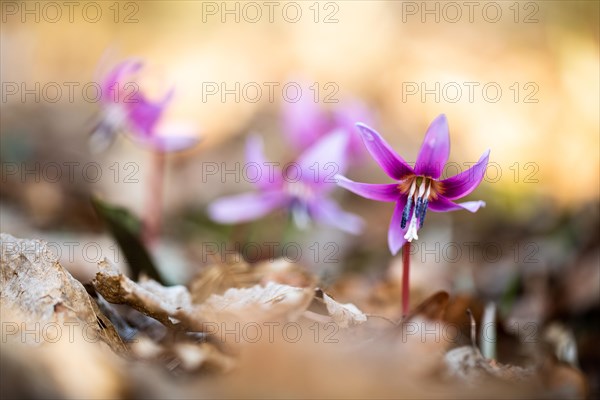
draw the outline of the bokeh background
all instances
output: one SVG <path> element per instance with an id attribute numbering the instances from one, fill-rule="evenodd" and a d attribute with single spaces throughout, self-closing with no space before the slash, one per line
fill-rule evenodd
<path id="1" fill-rule="evenodd" d="M 262 3 L 181 1 L 77 2 L 71 21 L 67 7 L 60 6 L 61 17 L 45 2 L 3 2 L 1 46 L 2 109 L 1 116 L 1 230 L 20 237 L 39 237 L 57 244 L 66 258 L 68 241 L 79 243 L 64 265 L 83 281 L 92 277 L 99 255 L 114 258 L 114 244 L 90 206 L 91 193 L 140 215 L 143 210 L 148 182 L 149 152 L 121 136 L 109 150 L 96 155 L 89 148 L 89 133 L 99 112 L 99 103 L 86 99 L 81 89 L 125 57 L 136 56 L 148 63 L 144 90 L 156 96 L 175 85 L 176 98 L 166 117 L 194 122 L 203 140 L 195 149 L 169 156 L 161 243 L 155 255 L 172 282 L 183 282 L 208 262 L 202 243 L 214 242 L 228 245 L 293 240 L 308 246 L 313 242 L 338 244 L 340 250 L 333 265 L 303 257 L 302 262 L 322 276 L 326 285 L 334 285 L 339 274 L 399 280 L 398 259 L 389 255 L 386 238 L 392 205 L 365 200 L 339 189 L 335 194 L 345 208 L 363 216 L 368 224 L 365 233 L 355 237 L 317 226 L 306 232 L 285 232 L 286 217 L 275 214 L 255 223 L 224 228 L 206 217 L 206 206 L 216 197 L 251 190 L 252 184 L 231 177 L 205 176 L 207 163 L 233 165 L 244 160 L 244 140 L 251 131 L 265 136 L 266 152 L 273 161 L 286 162 L 294 157 L 283 135 L 281 86 L 293 82 L 321 87 L 320 104 L 326 111 L 337 104 L 324 102 L 326 84 L 333 84 L 335 100 L 359 98 L 373 111 L 373 125 L 407 161 L 414 161 L 427 125 L 441 112 L 448 116 L 452 143 L 450 161 L 464 168 L 490 147 L 492 164 L 482 185 L 467 199 L 484 199 L 488 206 L 477 213 L 430 214 L 413 256 L 413 296 L 418 298 L 442 289 L 500 302 L 505 321 L 545 322 L 556 318 L 569 324 L 576 334 L 583 364 L 591 370 L 598 355 L 592 344 L 597 331 L 600 288 L 599 241 L 599 5 L 596 1 L 476 2 L 472 9 L 462 3 L 381 1 L 277 2 L 270 21 L 269 8 Z M 232 88 L 237 84 L 259 83 L 264 95 L 257 102 L 205 94 L 207 82 Z M 346 172 L 349 177 L 364 182 L 385 182 L 389 180 L 369 157 Z M 91 179 L 84 167 L 97 162 L 103 176 Z M 274 98 L 269 100 L 264 82 L 277 82 Z M 86 243 L 97 243 L 102 254 L 83 251 Z M 70 100 L 65 82 L 78 83 Z M 56 178 L 53 162 L 62 167 L 60 178 Z M 55 102 L 54 82 L 63 90 Z M 78 163 L 70 176 L 67 163 Z M 484 92 L 485 84 L 502 90 Z M 472 99 L 465 83 L 474 86 Z M 437 93 L 422 93 L 438 86 Z"/>

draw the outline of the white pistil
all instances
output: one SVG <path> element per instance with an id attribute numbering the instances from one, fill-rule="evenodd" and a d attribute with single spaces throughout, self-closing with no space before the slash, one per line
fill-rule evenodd
<path id="1" fill-rule="evenodd" d="M 415 213 L 413 213 L 413 214 L 410 221 L 408 229 L 404 237 L 408 242 L 418 239 L 417 230 L 417 218 L 415 217 Z"/>

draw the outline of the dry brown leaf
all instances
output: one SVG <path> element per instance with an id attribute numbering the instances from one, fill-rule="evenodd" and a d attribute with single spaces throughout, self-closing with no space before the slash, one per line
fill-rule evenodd
<path id="1" fill-rule="evenodd" d="M 295 320 L 306 310 L 313 297 L 313 289 L 299 288 L 270 282 L 263 286 L 259 284 L 249 288 L 231 288 L 221 295 L 213 294 L 200 305 L 193 304 L 189 292 L 182 286 L 164 287 L 158 283 L 150 280 L 138 284 L 126 277 L 115 267 L 103 260 L 99 265 L 100 269 L 92 283 L 97 291 L 109 302 L 129 305 L 135 309 L 159 321 L 168 327 L 192 331 L 204 332 L 208 331 L 206 323 L 213 325 L 220 322 L 239 321 L 263 321 L 280 319 Z"/>
<path id="2" fill-rule="evenodd" d="M 234 358 L 224 354 L 216 348 L 213 344 L 207 343 L 177 343 L 173 345 L 172 350 L 179 360 L 181 368 L 188 372 L 191 372 L 199 369 L 202 367 L 213 368 L 219 371 L 224 372 L 230 371 L 234 367 L 236 363 Z"/>
<path id="3" fill-rule="evenodd" d="M 132 345 L 131 351 L 137 359 L 154 362 L 155 361 L 162 363 L 167 360 L 167 368 L 171 370 L 180 369 L 186 372 L 193 372 L 205 367 L 222 372 L 226 372 L 232 369 L 235 365 L 235 359 L 219 350 L 215 344 L 207 342 L 199 342 L 188 339 L 179 339 L 162 343 L 158 343 L 146 336 L 140 336 Z"/>
<path id="4" fill-rule="evenodd" d="M 405 318 L 405 321 L 409 321 L 417 316 L 431 320 L 441 320 L 445 313 L 449 300 L 449 294 L 444 291 L 439 291 L 428 297 L 415 307 L 411 313 Z"/>
<path id="5" fill-rule="evenodd" d="M 14 334 L 19 334 L 21 341 L 31 344 L 41 344 L 53 338 L 49 332 L 68 332 L 74 325 L 78 325 L 90 339 L 101 339 L 117 352 L 125 352 L 126 348 L 111 323 L 100 311 L 81 283 L 72 277 L 70 273 L 63 268 L 55 254 L 49 249 L 44 241 L 15 238 L 7 234 L 0 234 L 1 256 L 1 275 L 2 285 L 0 289 L 1 308 L 4 315 L 10 315 L 12 320 L 4 320 L 3 325 L 6 329 L 17 328 Z M 26 334 L 32 331 L 36 334 Z"/>
<path id="6" fill-rule="evenodd" d="M 193 303 L 200 304 L 212 294 L 221 294 L 230 288 L 250 287 L 258 283 L 258 280 L 250 265 L 244 262 L 233 262 L 229 263 L 218 263 L 207 266 L 197 275 L 193 278 L 189 285 Z"/>
<path id="7" fill-rule="evenodd" d="M 327 308 L 327 310 L 330 316 L 335 323 L 342 328 L 346 328 L 363 323 L 367 321 L 367 316 L 353 304 L 349 303 L 343 304 L 339 303 L 323 292 L 323 300 Z"/>
<path id="8" fill-rule="evenodd" d="M 226 263 L 222 262 L 207 266 L 196 276 L 192 280 L 189 285 L 193 303 L 200 304 L 212 294 L 221 295 L 229 288 L 245 288 L 260 284 L 265 284 L 270 281 L 286 285 L 298 287 L 311 287 L 315 285 L 317 280 L 315 276 L 299 265 L 281 258 L 268 260 L 252 265 L 238 259 Z"/>
<path id="9" fill-rule="evenodd" d="M 100 311 L 81 283 L 76 280 L 61 265 L 46 243 L 38 240 L 18 239 L 6 234 L 0 234 L 1 255 L 0 264 L 1 277 L 0 297 L 3 340 L 0 344 L 2 357 L 2 398 L 9 398 L 89 398 L 93 397 L 112 398 L 123 396 L 125 385 L 120 378 L 121 359 L 99 343 L 106 342 L 116 353 L 126 354 L 127 350 L 110 322 Z M 87 379 L 74 379 L 73 376 L 85 376 Z"/>
<path id="10" fill-rule="evenodd" d="M 234 320 L 255 322 L 279 319 L 295 320 L 307 309 L 314 295 L 314 290 L 307 288 L 301 288 L 269 282 L 265 285 L 256 285 L 252 287 L 239 289 L 231 288 L 222 295 L 212 295 L 196 310 L 209 321 L 229 321 Z"/>
<path id="11" fill-rule="evenodd" d="M 79 324 L 65 326 L 54 323 L 51 329 L 44 330 L 43 325 L 37 325 L 41 331 L 39 338 L 44 340 L 43 345 L 33 347 L 30 341 L 25 343 L 23 338 L 13 338 L 4 343 L 0 343 L 2 382 L 0 391 L 2 398 L 122 398 L 127 390 L 128 382 L 122 378 L 125 361 L 110 350 L 96 337 L 92 337 L 91 329 L 85 329 Z M 14 316 L 3 312 L 3 320 L 14 321 Z M 28 327 L 29 336 L 33 336 L 34 328 Z"/>
<path id="12" fill-rule="evenodd" d="M 303 265 L 289 261 L 283 258 L 271 260 L 266 260 L 260 263 L 255 266 L 256 273 L 259 277 L 262 284 L 270 281 L 286 285 L 298 287 L 314 287 L 317 282 L 317 277 L 308 271 Z"/>
<path id="13" fill-rule="evenodd" d="M 175 327 L 180 324 L 182 319 L 189 322 L 192 312 L 192 306 L 190 294 L 184 286 L 165 287 L 154 281 L 148 280 L 139 284 L 134 282 L 123 274 L 113 265 L 106 260 L 98 262 L 99 269 L 92 283 L 97 292 L 101 294 L 109 303 L 126 304 L 139 311 L 159 321 L 169 327 Z"/>
<path id="14" fill-rule="evenodd" d="M 462 346 L 449 351 L 445 356 L 445 362 L 450 376 L 460 379 L 469 384 L 482 384 L 486 378 L 492 377 L 514 382 L 530 380 L 535 376 L 535 369 L 531 368 L 524 368 L 517 366 L 501 364 L 494 360 L 485 359 L 477 347 L 471 346 Z"/>

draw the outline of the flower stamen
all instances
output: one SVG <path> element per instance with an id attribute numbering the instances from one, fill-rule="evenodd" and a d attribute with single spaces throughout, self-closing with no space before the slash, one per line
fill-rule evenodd
<path id="1" fill-rule="evenodd" d="M 416 180 L 413 180 L 412 184 L 411 185 L 409 194 L 407 198 L 407 202 L 403 210 L 401 224 L 401 228 L 405 228 L 407 223 L 409 214 L 411 209 L 413 196 L 415 192 L 416 186 Z"/>
<path id="2" fill-rule="evenodd" d="M 418 239 L 417 231 L 418 229 L 417 223 L 420 221 L 421 211 L 424 205 L 423 202 L 423 197 L 426 191 L 426 187 L 429 179 L 423 177 L 420 181 L 419 190 L 417 194 L 411 187 L 411 191 L 408 196 L 407 205 L 410 204 L 411 199 L 416 198 L 415 206 L 413 212 L 409 225 L 408 229 L 404 237 L 409 242 Z M 417 179 L 412 182 L 415 187 Z"/>
<path id="3" fill-rule="evenodd" d="M 427 190 L 425 194 L 424 199 L 421 210 L 420 209 L 419 222 L 420 227 L 422 227 L 424 222 L 428 205 L 428 200 L 430 195 L 432 183 L 430 182 L 427 188 Z"/>
<path id="4" fill-rule="evenodd" d="M 420 185 L 419 190 L 416 201 L 416 207 L 415 205 L 414 215 L 418 218 L 420 217 L 423 199 L 423 196 L 425 192 L 425 187 L 427 183 L 427 179 L 423 178 Z"/>

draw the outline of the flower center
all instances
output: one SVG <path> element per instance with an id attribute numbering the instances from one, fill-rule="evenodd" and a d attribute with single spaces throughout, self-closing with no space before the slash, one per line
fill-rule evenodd
<path id="1" fill-rule="evenodd" d="M 315 198 L 314 190 L 306 184 L 299 182 L 291 182 L 286 184 L 285 189 L 286 192 L 292 199 L 290 207 L 291 214 L 295 224 L 300 228 L 303 229 L 307 228 L 310 222 L 310 216 L 309 203 Z"/>
<path id="2" fill-rule="evenodd" d="M 128 115 L 127 112 L 122 105 L 118 104 L 111 103 L 105 107 L 103 116 L 104 122 L 113 131 L 123 128 L 127 120 Z"/>
<path id="3" fill-rule="evenodd" d="M 408 229 L 404 238 L 410 242 L 415 239 L 418 239 L 417 231 L 423 225 L 430 197 L 435 199 L 441 191 L 441 187 L 439 182 L 431 178 L 423 176 L 414 176 L 404 181 L 399 185 L 400 189 L 407 193 L 407 201 L 402 213 L 401 226 L 404 230 L 408 222 Z"/>
<path id="4" fill-rule="evenodd" d="M 290 182 L 286 184 L 285 190 L 288 195 L 297 199 L 301 201 L 306 202 L 314 198 L 314 190 L 307 185 L 301 182 Z"/>

